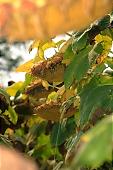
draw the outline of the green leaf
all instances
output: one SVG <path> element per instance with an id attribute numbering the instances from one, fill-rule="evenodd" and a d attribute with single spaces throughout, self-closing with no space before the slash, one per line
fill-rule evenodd
<path id="1" fill-rule="evenodd" d="M 33 79 L 33 76 L 31 74 L 27 73 L 25 75 L 25 80 L 21 89 L 19 90 L 23 92 L 24 89 L 30 84 Z"/>
<path id="2" fill-rule="evenodd" d="M 89 90 L 88 93 L 83 92 L 83 95 L 81 92 L 81 96 L 80 111 L 81 114 L 80 119 L 81 126 L 85 124 L 91 117 L 96 110 L 96 109 L 101 108 L 105 109 L 106 110 L 113 111 L 113 93 L 112 95 L 113 91 L 113 85 L 99 85 L 101 86 L 97 86 L 92 88 L 90 86 L 90 89 L 86 88 Z"/>
<path id="3" fill-rule="evenodd" d="M 15 100 L 18 96 L 19 97 L 20 94 L 24 92 L 25 88 L 30 84 L 33 79 L 33 76 L 31 74 L 27 73 L 25 75 L 25 81 L 23 83 L 22 87 L 19 89 L 18 90 L 15 95 Z"/>
<path id="4" fill-rule="evenodd" d="M 15 129 L 15 134 L 14 132 L 13 136 L 15 139 L 16 140 L 19 142 L 23 143 L 21 144 L 26 144 L 26 136 L 25 131 L 23 127 L 22 127 L 18 129 Z"/>
<path id="5" fill-rule="evenodd" d="M 8 115 L 10 120 L 13 124 L 16 124 L 18 119 L 18 116 L 14 109 L 10 106 L 9 105 L 8 110 L 7 109 L 4 113 L 4 115 Z"/>
<path id="6" fill-rule="evenodd" d="M 48 142 L 50 145 L 50 139 L 49 135 L 41 134 L 38 138 L 38 144 L 42 146 L 47 144 Z"/>
<path id="7" fill-rule="evenodd" d="M 74 132 L 75 126 L 75 122 L 73 118 L 72 118 L 70 119 L 69 119 L 65 122 L 60 123 L 56 123 L 53 127 L 51 137 L 51 141 L 52 145 L 57 146 L 58 146 L 64 143 L 67 138 Z"/>
<path id="8" fill-rule="evenodd" d="M 33 78 L 31 74 L 27 73 L 26 73 L 25 77 L 24 88 L 30 84 Z"/>
<path id="9" fill-rule="evenodd" d="M 47 122 L 43 122 L 45 121 L 41 122 L 40 124 L 34 124 L 30 129 L 28 134 L 27 135 L 27 145 L 28 145 L 32 142 L 39 136 L 43 133 L 45 132 L 45 127 L 46 129 Z"/>
<path id="10" fill-rule="evenodd" d="M 79 142 L 80 138 L 83 134 L 83 132 L 81 131 L 79 132 L 77 133 L 79 134 L 74 134 L 74 135 L 67 139 L 66 145 L 66 149 L 69 151 L 73 151 L 71 150 L 74 149 L 76 144 Z"/>
<path id="11" fill-rule="evenodd" d="M 4 89 L 0 88 L 0 94 L 4 96 L 8 104 L 9 103 L 10 105 L 10 96 L 9 95 Z"/>
<path id="12" fill-rule="evenodd" d="M 79 80 L 83 78 L 84 74 L 85 75 L 89 68 L 89 65 L 88 54 L 91 49 L 91 46 L 88 46 L 88 47 L 84 49 L 80 52 L 74 56 L 74 58 L 67 68 L 64 74 L 64 83 L 66 88 L 69 88 L 73 82 L 75 78 L 76 79 Z"/>
<path id="13" fill-rule="evenodd" d="M 112 161 L 112 151 L 113 135 L 112 131 L 113 121 L 113 116 L 109 116 L 109 117 L 102 119 L 95 127 L 90 130 L 85 134 L 81 137 L 81 144 L 77 152 L 72 164 L 71 169 L 72 170 L 74 170 L 79 167 L 83 166 L 87 166 L 92 168 L 96 168 L 103 164 L 106 161 Z"/>
<path id="14" fill-rule="evenodd" d="M 69 63 L 69 65 L 66 69 L 64 73 L 64 83 L 66 88 L 69 88 L 72 84 L 74 80 L 75 64 L 74 59 L 71 63 L 70 65 Z"/>
<path id="15" fill-rule="evenodd" d="M 96 44 L 96 45 L 94 49 L 95 52 L 100 55 L 100 53 L 101 55 L 103 51 L 103 47 L 101 43 L 100 43 Z"/>
<path id="16" fill-rule="evenodd" d="M 94 62 L 99 55 L 102 54 L 103 50 L 103 47 L 101 43 L 97 43 L 97 45 L 96 43 L 90 52 L 89 55 L 89 60 L 91 64 L 94 63 Z"/>
<path id="17" fill-rule="evenodd" d="M 97 65 L 95 69 L 94 68 L 94 72 L 95 74 L 102 73 L 105 69 L 106 67 L 104 63 L 100 63 L 102 64 Z"/>
<path id="18" fill-rule="evenodd" d="M 81 35 L 79 35 L 81 36 L 77 38 L 73 44 L 73 50 L 76 51 L 74 52 L 79 51 L 86 47 L 88 36 L 88 32 L 87 31 L 85 32 Z"/>
<path id="19" fill-rule="evenodd" d="M 107 15 L 101 19 L 98 24 L 99 28 L 102 30 L 108 27 L 110 23 L 110 15 Z"/>
<path id="20" fill-rule="evenodd" d="M 64 60 L 67 59 L 68 59 L 72 60 L 74 56 L 73 50 L 72 49 L 72 45 L 69 45 L 64 54 Z"/>
<path id="21" fill-rule="evenodd" d="M 112 70 L 113 68 L 113 58 L 109 57 L 110 58 L 107 58 L 105 62 L 107 63 L 105 64 L 109 64 L 108 65 Z"/>
<path id="22" fill-rule="evenodd" d="M 110 29 L 109 30 L 109 31 L 111 35 L 112 41 L 113 39 L 113 28 L 112 28 Z"/>
<path id="23" fill-rule="evenodd" d="M 41 162 L 43 159 L 43 161 L 47 161 L 52 155 L 53 157 L 55 153 L 54 150 L 51 145 L 50 140 L 50 136 L 48 135 L 42 134 L 38 137 L 37 141 L 37 145 L 35 145 L 35 147 L 34 151 L 32 155 L 33 157 L 38 158 L 39 161 L 41 158 Z"/>
<path id="24" fill-rule="evenodd" d="M 65 128 L 65 124 L 61 123 L 63 124 L 59 123 L 56 123 L 53 127 L 51 137 L 51 141 L 52 145 L 57 146 L 61 145 L 63 142 L 64 144 L 64 142 L 68 136 L 67 132 Z"/>
<path id="25" fill-rule="evenodd" d="M 101 75 L 99 79 L 99 81 L 100 81 L 102 85 L 113 85 L 113 77 L 105 74 L 106 75 Z"/>
<path id="26" fill-rule="evenodd" d="M 55 43 L 57 47 L 57 48 L 61 48 L 59 47 L 67 40 L 61 40 Z"/>
<path id="27" fill-rule="evenodd" d="M 105 29 L 100 33 L 105 36 L 106 36 L 106 35 L 112 38 L 113 40 L 113 29 L 107 28 Z"/>

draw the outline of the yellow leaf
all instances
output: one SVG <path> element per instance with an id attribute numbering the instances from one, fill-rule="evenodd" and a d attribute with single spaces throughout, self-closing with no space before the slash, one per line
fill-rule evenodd
<path id="1" fill-rule="evenodd" d="M 43 88 L 44 86 L 47 91 L 49 87 L 49 83 L 47 81 L 43 80 L 42 81 Z"/>
<path id="2" fill-rule="evenodd" d="M 43 50 L 43 51 L 47 49 L 52 47 L 56 47 L 56 44 L 51 40 L 47 40 L 43 41 L 39 40 L 37 40 L 33 41 L 34 42 L 30 45 L 29 49 L 29 53 L 30 52 L 35 48 L 39 49 L 40 48 L 44 49 Z"/>
<path id="3" fill-rule="evenodd" d="M 101 42 L 104 50 L 103 51 L 103 55 L 108 55 L 109 52 L 112 46 L 112 41 L 111 37 L 110 37 L 106 35 L 102 35 L 100 34 L 95 37 L 96 42 L 100 43 Z"/>
<path id="4" fill-rule="evenodd" d="M 52 41 L 49 41 L 43 45 L 42 48 L 44 50 L 48 49 L 49 48 L 56 48 L 56 43 Z"/>
<path id="5" fill-rule="evenodd" d="M 40 117 L 36 116 L 38 115 L 34 115 L 30 117 L 27 122 L 28 127 L 32 127 L 34 124 L 38 124 L 44 121 L 44 119 Z"/>
<path id="6" fill-rule="evenodd" d="M 62 88 L 61 86 L 57 92 L 58 95 L 61 96 L 64 94 L 65 90 L 65 86 L 63 84 Z"/>
<path id="7" fill-rule="evenodd" d="M 96 64 L 100 64 L 104 61 L 107 56 L 105 55 L 100 55 L 96 60 Z"/>
<path id="8" fill-rule="evenodd" d="M 28 52 L 29 50 L 29 54 L 34 48 L 38 48 L 40 43 L 40 41 L 38 40 L 37 40 L 33 41 L 33 42 L 30 46 Z"/>
<path id="9" fill-rule="evenodd" d="M 51 40 L 47 40 L 43 41 L 36 40 L 34 41 L 33 42 L 30 46 L 29 49 L 29 53 L 35 48 L 37 48 L 37 53 L 35 57 L 35 61 L 37 61 L 37 58 L 39 58 L 43 60 L 45 59 L 44 56 L 44 51 L 50 48 L 59 48 L 62 43 L 66 41 L 65 40 L 61 40 L 56 43 L 55 42 Z"/>
<path id="10" fill-rule="evenodd" d="M 26 94 L 22 94 L 21 98 L 24 100 L 28 99 L 27 98 L 27 95 Z"/>
<path id="11" fill-rule="evenodd" d="M 109 36 L 105 35 L 98 34 L 95 38 L 95 39 L 98 43 L 103 41 L 106 42 L 111 42 L 112 40 Z"/>
<path id="12" fill-rule="evenodd" d="M 103 41 L 102 35 L 98 34 L 95 38 L 96 42 L 98 42 L 98 43 Z"/>
<path id="13" fill-rule="evenodd" d="M 5 132 L 5 135 L 9 135 L 12 136 L 14 134 L 14 130 L 10 128 L 7 128 Z"/>
<path id="14" fill-rule="evenodd" d="M 104 45 L 104 51 L 105 53 L 109 53 L 110 50 L 112 46 L 112 41 L 106 42 L 108 41 L 104 42 L 103 47 Z"/>
<path id="15" fill-rule="evenodd" d="M 64 101 L 75 95 L 75 89 L 73 88 L 69 88 L 71 89 L 66 89 L 64 93 L 63 92 L 61 100 Z"/>
<path id="16" fill-rule="evenodd" d="M 38 53 L 38 57 L 43 60 L 44 58 L 44 51 L 41 46 L 40 48 L 39 46 Z"/>
<path id="17" fill-rule="evenodd" d="M 30 72 L 32 65 L 33 67 L 34 61 L 32 58 L 31 60 L 30 60 L 16 68 L 16 72 Z"/>
<path id="18" fill-rule="evenodd" d="M 23 85 L 23 82 L 20 81 L 20 82 L 15 83 L 12 85 L 6 88 L 6 92 L 11 96 L 15 96 L 18 90 L 20 90 Z"/>
<path id="19" fill-rule="evenodd" d="M 60 85 L 62 82 L 63 81 L 59 82 L 56 82 L 58 81 L 54 82 L 53 80 L 53 87 Z"/>
<path id="20" fill-rule="evenodd" d="M 48 99 L 46 99 L 50 102 L 54 101 L 55 103 L 57 100 L 58 96 L 57 92 L 54 91 L 52 92 L 48 95 Z"/>
<path id="21" fill-rule="evenodd" d="M 109 42 L 113 41 L 112 40 L 111 37 L 110 37 L 106 35 L 104 37 L 103 35 L 103 40 Z"/>

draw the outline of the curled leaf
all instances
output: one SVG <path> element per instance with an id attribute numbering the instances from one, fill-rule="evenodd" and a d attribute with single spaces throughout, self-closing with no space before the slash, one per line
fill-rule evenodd
<path id="1" fill-rule="evenodd" d="M 74 116 L 74 114 L 76 110 L 76 108 L 73 108 L 75 107 L 71 105 L 66 111 L 63 115 L 62 117 L 62 113 L 60 111 L 61 103 L 51 102 L 49 103 L 47 103 L 40 106 L 34 108 L 34 113 L 38 115 L 40 117 L 47 120 L 58 121 L 62 118 L 63 118 L 71 117 L 73 114 Z"/>
<path id="2" fill-rule="evenodd" d="M 63 81 L 63 77 L 65 68 L 65 66 L 66 65 L 62 64 L 62 60 L 63 58 L 62 54 L 57 54 L 59 55 L 55 55 L 52 59 L 48 59 L 47 61 L 43 61 L 34 65 L 31 69 L 31 72 L 33 76 L 35 76 L 40 77 L 40 78 L 45 80 L 49 82 L 61 82 Z"/>
<path id="3" fill-rule="evenodd" d="M 34 98 L 38 99 L 42 98 L 46 98 L 49 94 L 50 93 L 51 93 L 53 89 L 49 87 L 48 89 L 45 87 L 43 86 L 45 85 L 43 81 L 40 79 L 38 80 L 36 80 L 29 85 L 26 89 L 25 93 L 33 97 Z"/>

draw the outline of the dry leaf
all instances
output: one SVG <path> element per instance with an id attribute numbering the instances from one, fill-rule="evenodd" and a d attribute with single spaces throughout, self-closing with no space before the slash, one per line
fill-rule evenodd
<path id="1" fill-rule="evenodd" d="M 31 68 L 32 66 L 33 68 L 34 60 L 32 59 L 28 61 L 21 65 L 16 68 L 16 72 L 30 72 Z"/>
<path id="2" fill-rule="evenodd" d="M 34 108 L 34 114 L 36 114 L 40 117 L 47 120 L 58 121 L 60 120 L 62 116 L 60 112 L 61 103 L 51 102 L 49 103 L 47 103 L 40 106 Z M 73 114 L 74 116 L 74 114 L 76 110 L 77 109 L 73 107 L 75 106 L 70 106 L 70 107 L 66 112 L 65 114 L 64 112 L 63 118 L 71 117 Z"/>

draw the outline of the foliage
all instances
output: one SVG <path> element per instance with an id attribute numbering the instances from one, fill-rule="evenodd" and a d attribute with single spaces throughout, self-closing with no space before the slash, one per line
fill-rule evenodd
<path id="1" fill-rule="evenodd" d="M 5 89 L 0 88 L 0 119 L 1 123 L 0 136 L 0 142 L 14 147 L 34 158 L 42 169 L 58 169 L 62 168 L 72 170 L 99 169 L 103 168 L 106 163 L 111 169 L 112 155 L 112 147 L 113 137 L 112 133 L 113 119 L 112 113 L 113 111 L 113 59 L 109 55 L 112 46 L 113 38 L 113 28 L 112 21 L 113 17 L 112 14 L 104 17 L 104 18 L 93 24 L 88 28 L 80 32 L 74 32 L 70 35 L 70 39 L 65 42 L 62 40 L 56 43 L 52 40 L 39 41 L 35 40 L 29 48 L 29 52 L 31 52 L 33 48 L 37 48 L 37 55 L 31 60 L 18 67 L 17 71 L 21 72 L 26 72 L 25 81 L 21 82 L 15 83 Z M 56 54 L 51 58 L 45 60 L 45 50 L 52 47 L 56 49 Z"/>

